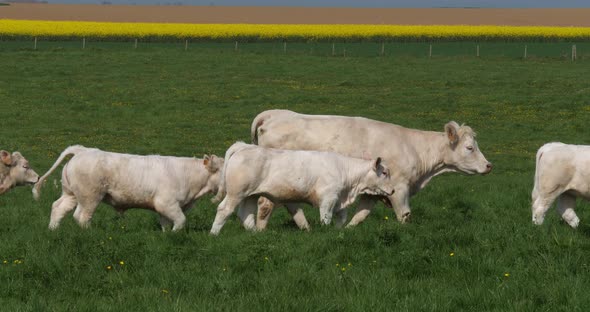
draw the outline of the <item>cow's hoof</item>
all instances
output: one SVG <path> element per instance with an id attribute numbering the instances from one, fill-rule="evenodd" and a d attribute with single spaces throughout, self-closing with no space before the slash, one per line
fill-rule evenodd
<path id="1" fill-rule="evenodd" d="M 412 222 L 411 221 L 411 214 L 410 212 L 406 212 L 402 217 L 401 222 L 403 224 Z"/>

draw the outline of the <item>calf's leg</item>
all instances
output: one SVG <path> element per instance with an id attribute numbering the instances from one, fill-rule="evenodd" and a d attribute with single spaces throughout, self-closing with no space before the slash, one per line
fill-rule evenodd
<path id="1" fill-rule="evenodd" d="M 54 230 L 58 228 L 60 223 L 64 216 L 75 208 L 77 204 L 76 197 L 72 194 L 67 193 L 63 192 L 61 197 L 52 204 L 52 208 L 51 213 L 49 227 L 50 230 Z"/>
<path id="2" fill-rule="evenodd" d="M 183 228 L 186 222 L 186 217 L 181 208 L 177 202 L 165 204 L 156 202 L 155 205 L 155 209 L 160 215 L 169 220 L 173 223 L 172 231 L 177 231 Z"/>
<path id="3" fill-rule="evenodd" d="M 325 225 L 329 225 L 331 222 L 333 214 L 334 211 L 339 209 L 341 207 L 336 207 L 338 203 L 338 198 L 336 197 L 330 197 L 323 199 L 320 204 L 320 219 L 322 224 Z"/>
<path id="4" fill-rule="evenodd" d="M 576 197 L 572 195 L 563 193 L 559 196 L 557 200 L 557 212 L 561 215 L 562 219 L 566 222 L 573 228 L 577 228 L 580 221 L 574 210 L 576 202 Z"/>
<path id="5" fill-rule="evenodd" d="M 101 199 L 99 198 L 91 198 L 87 197 L 85 198 L 78 198 L 79 201 L 73 216 L 75 220 L 76 220 L 80 227 L 84 228 L 88 228 L 90 226 L 90 222 L 95 211 Z"/>
<path id="6" fill-rule="evenodd" d="M 374 197 L 365 196 L 361 196 L 359 201 L 359 205 L 357 210 L 355 214 L 351 220 L 348 224 L 347 227 L 352 227 L 357 225 L 366 219 L 366 218 L 370 213 L 373 208 L 374 208 L 376 201 Z"/>
<path id="7" fill-rule="evenodd" d="M 299 228 L 299 229 L 308 231 L 310 230 L 310 226 L 307 220 L 306 219 L 300 204 L 292 203 L 288 203 L 290 204 L 284 204 L 291 215 L 294 221 Z"/>
<path id="8" fill-rule="evenodd" d="M 258 207 L 256 222 L 256 227 L 259 232 L 265 229 L 274 209 L 275 204 L 270 200 L 263 196 L 259 196 L 257 203 Z"/>
<path id="9" fill-rule="evenodd" d="M 257 207 L 257 198 L 253 197 L 248 197 L 239 205 L 237 214 L 241 221 L 244 227 L 248 230 L 254 230 L 256 226 L 255 218 L 255 214 Z"/>
<path id="10" fill-rule="evenodd" d="M 547 211 L 555 200 L 559 194 L 556 195 L 555 193 L 545 194 L 540 192 L 536 198 L 537 199 L 533 199 L 532 210 L 532 219 L 533 223 L 537 225 L 541 225 L 544 221 L 544 217 Z"/>
<path id="11" fill-rule="evenodd" d="M 227 220 L 228 217 L 233 213 L 235 209 L 240 203 L 242 199 L 238 198 L 233 198 L 226 195 L 226 196 L 219 205 L 217 209 L 217 213 L 211 229 L 210 234 L 214 235 L 218 235 L 221 229 Z"/>
<path id="12" fill-rule="evenodd" d="M 335 226 L 338 228 L 342 228 L 345 223 L 347 219 L 347 209 L 342 209 L 342 208 L 335 212 Z"/>

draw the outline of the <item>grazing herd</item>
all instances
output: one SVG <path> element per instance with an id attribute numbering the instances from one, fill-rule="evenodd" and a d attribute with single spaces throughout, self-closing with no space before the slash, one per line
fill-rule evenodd
<path id="1" fill-rule="evenodd" d="M 358 208 L 347 226 L 355 226 L 367 217 L 378 200 L 394 209 L 397 219 L 402 223 L 410 220 L 409 198 L 425 187 L 434 176 L 447 172 L 459 172 L 467 174 L 488 174 L 493 168 L 480 151 L 472 128 L 452 121 L 446 124 L 443 132 L 423 131 L 360 117 L 353 117 L 301 114 L 286 110 L 269 110 L 256 115 L 251 128 L 252 144 L 237 142 L 228 149 L 224 159 L 210 154 L 202 158 L 161 156 L 157 155 L 143 156 L 108 152 L 76 145 L 66 148 L 46 174 L 40 178 L 29 166 L 28 161 L 18 152 L 0 151 L 0 195 L 15 186 L 33 184 L 34 199 L 39 199 L 42 184 L 68 156 L 73 155 L 62 169 L 62 196 L 52 204 L 49 228 L 56 229 L 65 215 L 74 210 L 73 216 L 81 227 L 88 227 L 98 204 L 102 201 L 112 206 L 121 214 L 131 207 L 149 209 L 158 213 L 163 231 L 171 225 L 173 231 L 182 229 L 186 222 L 185 214 L 204 194 L 216 194 L 214 200 L 220 202 L 210 233 L 217 235 L 230 215 L 237 209 L 237 214 L 246 230 L 264 230 L 275 206 L 285 206 L 300 229 L 310 229 L 300 203 L 307 203 L 320 209 L 321 224 L 330 224 L 333 216 L 337 227 L 347 222 L 347 207 L 359 198 Z M 546 212 L 557 198 L 557 212 L 572 227 L 578 227 L 579 219 L 574 212 L 576 197 L 590 198 L 590 146 L 567 145 L 562 143 L 549 143 L 540 148 L 536 157 L 536 167 L 532 197 L 532 219 L 534 224 L 542 224 Z"/>

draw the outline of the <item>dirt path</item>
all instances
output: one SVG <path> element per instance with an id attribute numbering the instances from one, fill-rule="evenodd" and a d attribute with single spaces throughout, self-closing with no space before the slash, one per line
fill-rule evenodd
<path id="1" fill-rule="evenodd" d="M 455 25 L 459 24 L 472 25 L 508 25 L 581 26 L 590 27 L 590 8 L 578 9 L 456 9 L 452 8 L 426 9 L 322 8 L 272 7 L 159 6 L 80 5 L 37 4 L 14 3 L 9 6 L 0 6 L 0 19 L 68 20 L 87 21 L 194 23 L 246 23 L 269 24 L 388 24 L 427 25 L 438 24 Z"/>

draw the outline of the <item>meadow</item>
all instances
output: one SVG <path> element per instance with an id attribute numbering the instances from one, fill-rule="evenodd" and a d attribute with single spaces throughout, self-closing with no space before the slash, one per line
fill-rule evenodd
<path id="1" fill-rule="evenodd" d="M 161 233 L 155 212 L 131 210 L 121 219 L 110 206 L 99 206 L 90 229 L 81 230 L 69 215 L 56 232 L 47 231 L 51 203 L 60 196 L 59 172 L 50 177 L 38 202 L 33 201 L 30 187 L 20 187 L 0 197 L 0 299 L 3 311 L 302 311 L 363 311 L 367 310 L 434 311 L 583 311 L 590 303 L 586 290 L 590 288 L 590 205 L 580 200 L 576 209 L 582 223 L 577 230 L 570 229 L 551 209 L 543 226 L 532 226 L 530 208 L 535 152 L 544 143 L 554 141 L 589 145 L 590 89 L 586 79 L 590 64 L 585 57 L 573 62 L 556 54 L 572 45 L 529 43 L 539 51 L 524 61 L 521 55 L 522 44 L 496 43 L 492 46 L 502 52 L 475 58 L 472 43 L 443 44 L 447 52 L 427 57 L 427 44 L 406 44 L 407 53 L 378 55 L 378 44 L 351 44 L 338 47 L 339 54 L 331 56 L 330 45 L 301 45 L 299 49 L 283 53 L 281 43 L 244 45 L 236 53 L 232 44 L 191 44 L 186 52 L 182 43 L 141 45 L 134 50 L 131 43 L 90 45 L 82 51 L 78 42 L 40 43 L 37 51 L 27 42 L 0 42 L 0 111 L 2 132 L 0 149 L 21 151 L 38 173 L 43 174 L 66 146 L 77 144 L 118 152 L 202 157 L 205 152 L 220 155 L 236 140 L 249 141 L 250 122 L 261 110 L 283 108 L 305 113 L 362 116 L 415 128 L 440 131 L 450 119 L 472 126 L 478 134 L 479 147 L 495 168 L 488 176 L 441 175 L 411 200 L 413 223 L 400 225 L 391 211 L 380 204 L 362 225 L 349 230 L 320 225 L 317 210 L 307 206 L 305 212 L 313 230 L 301 233 L 282 208 L 272 216 L 267 232 L 247 233 L 233 216 L 217 238 L 208 234 L 217 207 L 205 197 L 190 212 L 186 229 L 177 233 Z"/>

